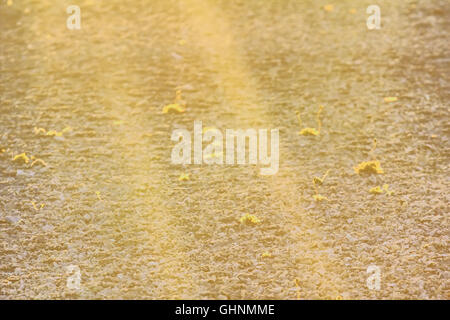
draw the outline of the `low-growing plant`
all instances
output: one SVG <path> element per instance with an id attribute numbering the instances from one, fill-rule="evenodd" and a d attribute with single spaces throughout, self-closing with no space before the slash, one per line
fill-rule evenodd
<path id="1" fill-rule="evenodd" d="M 322 125 L 320 117 L 322 111 L 324 107 L 321 105 L 317 113 L 316 117 L 317 125 L 317 129 L 308 127 L 302 129 L 297 133 L 304 136 L 316 136 L 320 135 L 321 127 Z M 300 128 L 301 127 L 302 123 L 300 112 L 297 111 L 296 113 L 299 124 Z"/>

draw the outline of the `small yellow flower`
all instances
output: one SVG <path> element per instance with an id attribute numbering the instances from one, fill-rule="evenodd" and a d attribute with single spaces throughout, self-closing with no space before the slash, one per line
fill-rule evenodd
<path id="1" fill-rule="evenodd" d="M 102 201 L 102 198 L 100 194 L 100 191 L 97 191 L 95 192 L 98 199 L 98 200 Z"/>
<path id="2" fill-rule="evenodd" d="M 318 136 L 319 134 L 318 130 L 314 128 L 305 128 L 300 131 L 299 132 L 298 134 L 305 136 Z"/>
<path id="3" fill-rule="evenodd" d="M 313 178 L 313 183 L 316 185 L 322 185 L 329 172 L 329 171 L 328 169 L 322 178 L 316 177 Z"/>
<path id="4" fill-rule="evenodd" d="M 389 185 L 388 184 L 384 184 L 383 186 L 383 190 L 385 191 L 388 196 L 389 194 L 389 196 L 394 194 L 394 191 L 390 191 L 389 189 Z"/>
<path id="5" fill-rule="evenodd" d="M 174 104 L 170 104 L 163 107 L 163 111 L 162 112 L 163 114 L 172 113 L 183 113 L 185 112 L 185 108 L 179 104 L 177 103 L 172 103 Z"/>
<path id="6" fill-rule="evenodd" d="M 27 153 L 20 153 L 22 154 L 16 155 L 13 159 L 13 161 L 22 160 L 25 162 L 23 163 L 29 163 L 30 159 L 29 158 L 26 154 Z"/>
<path id="7" fill-rule="evenodd" d="M 384 192 L 383 189 L 380 188 L 380 186 L 377 186 L 372 188 L 368 191 L 371 193 L 376 194 L 382 194 Z"/>
<path id="8" fill-rule="evenodd" d="M 390 196 L 391 194 L 392 196 L 394 192 L 389 190 L 389 186 L 388 184 L 384 184 L 382 187 L 378 186 L 374 187 L 369 190 L 370 193 L 375 194 L 382 194 L 384 193 Z"/>
<path id="9" fill-rule="evenodd" d="M 44 208 L 45 204 L 43 203 L 40 204 L 40 207 L 38 207 L 34 201 L 32 201 L 32 205 L 35 210 L 38 211 Z"/>
<path id="10" fill-rule="evenodd" d="M 319 194 L 315 194 L 317 195 L 313 195 L 314 200 L 318 202 L 324 201 L 328 201 L 328 198 Z"/>
<path id="11" fill-rule="evenodd" d="M 245 215 L 240 218 L 240 222 L 246 224 L 255 225 L 260 223 L 261 221 L 254 215 L 253 215 L 246 213 Z"/>
<path id="12" fill-rule="evenodd" d="M 35 127 L 34 130 L 35 135 L 42 134 L 49 136 L 52 136 L 61 137 L 64 133 L 73 131 L 71 127 L 66 127 L 61 131 L 51 130 L 47 131 L 43 128 L 39 128 Z"/>
<path id="13" fill-rule="evenodd" d="M 398 98 L 396 97 L 385 97 L 384 100 L 386 102 L 394 102 L 398 101 Z"/>
<path id="14" fill-rule="evenodd" d="M 186 102 L 182 99 L 181 94 L 182 96 L 181 90 L 177 90 L 176 92 L 176 96 L 174 100 L 174 103 L 164 106 L 163 109 L 162 113 L 164 114 L 171 113 L 181 113 L 185 112 L 186 108 L 185 110 Z"/>
<path id="15" fill-rule="evenodd" d="M 113 126 L 114 125 L 118 126 L 123 124 L 125 122 L 122 120 L 114 120 L 113 122 Z"/>
<path id="16" fill-rule="evenodd" d="M 45 134 L 48 136 L 52 136 L 61 137 L 63 134 L 63 132 L 59 132 L 55 130 L 50 130 Z"/>
<path id="17" fill-rule="evenodd" d="M 358 174 L 383 174 L 384 172 L 378 160 L 371 160 L 373 161 L 362 162 L 355 167 L 354 168 L 355 172 Z"/>
<path id="18" fill-rule="evenodd" d="M 34 133 L 37 134 L 41 134 L 41 133 L 45 135 L 46 134 L 46 130 L 43 128 L 39 128 L 35 127 L 34 129 Z"/>
<path id="19" fill-rule="evenodd" d="M 321 185 L 323 184 L 323 180 L 322 179 L 318 177 L 314 177 L 313 179 L 313 183 L 317 185 Z"/>
<path id="20" fill-rule="evenodd" d="M 320 118 L 321 112 L 323 111 L 324 107 L 323 105 L 319 106 L 319 109 L 316 116 L 316 120 L 318 125 L 318 129 L 308 127 L 303 129 L 298 132 L 299 135 L 308 136 L 316 136 L 320 135 L 321 128 L 322 124 Z M 302 121 L 301 117 L 300 112 L 296 112 L 298 122 L 300 126 L 302 125 Z"/>
<path id="21" fill-rule="evenodd" d="M 189 173 L 183 173 L 179 176 L 178 180 L 181 181 L 186 181 L 190 180 L 190 177 Z"/>
<path id="22" fill-rule="evenodd" d="M 372 188 L 368 191 L 371 193 L 374 194 L 381 194 L 385 191 L 379 186 L 377 186 Z"/>
<path id="23" fill-rule="evenodd" d="M 355 8 L 353 8 L 348 11 L 352 14 L 356 14 L 356 12 L 357 12 Z"/>
<path id="24" fill-rule="evenodd" d="M 270 258 L 273 256 L 268 252 L 267 251 L 265 252 L 260 256 L 263 258 Z"/>

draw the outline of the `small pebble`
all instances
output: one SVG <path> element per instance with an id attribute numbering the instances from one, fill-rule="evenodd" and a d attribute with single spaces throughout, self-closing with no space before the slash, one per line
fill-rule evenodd
<path id="1" fill-rule="evenodd" d="M 20 221 L 20 217 L 14 216 L 6 216 L 5 219 L 12 224 L 16 224 Z"/>

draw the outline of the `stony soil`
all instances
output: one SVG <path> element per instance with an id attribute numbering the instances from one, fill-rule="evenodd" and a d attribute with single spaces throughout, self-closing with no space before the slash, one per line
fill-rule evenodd
<path id="1" fill-rule="evenodd" d="M 381 9 L 381 30 L 366 29 L 366 8 L 375 1 L 236 1 L 162 0 L 142 1 L 72 1 L 17 0 L 0 2 L 0 299 L 390 299 L 450 299 L 448 206 L 449 200 L 449 36 L 450 4 L 447 0 L 376 1 Z M 218 128 L 280 128 L 280 171 L 274 176 L 260 176 L 258 166 L 171 165 L 171 132 L 176 128 L 193 129 L 194 119 Z M 315 114 L 320 105 L 324 106 L 320 136 L 300 136 L 295 111 L 301 111 L 305 126 L 315 126 Z M 176 89 L 181 89 L 188 108 L 184 114 L 162 114 L 162 106 L 172 102 Z M 73 31 L 66 29 L 67 6 L 75 2 L 81 7 L 82 29 Z M 385 173 L 366 176 L 356 174 L 353 167 L 376 157 Z M 373 264 L 381 270 L 381 289 L 368 290 L 366 269 Z M 68 266 L 78 266 L 82 276 L 79 290 L 67 287 Z M 329 200 L 315 202 L 312 179 L 330 171 L 318 192 Z M 35 134 L 34 127 L 60 131 L 69 126 L 74 129 L 58 137 Z M 262 222 L 251 227 L 238 221 L 246 213 L 255 214 Z M 12 158 L 24 152 L 46 162 L 33 164 Z M 388 184 L 393 195 L 369 193 L 371 188 Z M 181 173 L 190 173 L 190 181 L 178 181 Z M 373 138 L 378 140 L 377 148 L 371 152 Z M 398 101 L 386 102 L 385 97 L 396 97 Z"/>

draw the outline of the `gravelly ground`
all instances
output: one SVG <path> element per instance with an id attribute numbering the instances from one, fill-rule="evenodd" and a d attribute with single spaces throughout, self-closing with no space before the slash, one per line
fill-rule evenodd
<path id="1" fill-rule="evenodd" d="M 68 1 L 26 0 L 0 3 L 0 151 L 0 211 L 0 299 L 41 298 L 254 299 L 450 299 L 448 247 L 449 79 L 450 59 L 448 55 L 450 6 L 449 1 L 376 1 L 381 8 L 382 29 L 370 32 L 366 26 L 366 9 L 373 1 L 336 1 L 332 11 L 324 10 L 325 1 L 132 1 L 77 1 L 82 13 L 82 30 L 70 32 L 66 27 Z M 170 163 L 172 129 L 193 128 L 194 119 L 218 128 L 280 128 L 280 170 L 276 176 L 263 177 L 256 166 L 177 166 Z M 322 130 L 319 137 L 300 136 L 295 111 L 303 113 L 304 125 L 313 126 L 318 105 L 324 105 Z M 171 102 L 178 87 L 187 103 L 187 113 L 175 115 L 161 114 L 162 106 Z M 352 167 L 373 157 L 380 161 L 384 174 L 359 177 Z M 368 265 L 378 265 L 381 270 L 381 290 L 369 290 L 366 285 Z M 67 288 L 67 267 L 72 264 L 81 268 L 80 290 Z M 315 202 L 312 178 L 331 171 L 319 191 L 329 201 Z M 45 161 L 48 166 L 25 164 L 11 159 L 23 152 Z M 69 126 L 74 129 L 57 138 L 34 133 L 34 127 L 60 131 Z M 262 222 L 255 226 L 242 225 L 238 219 L 245 213 L 256 214 Z M 370 188 L 388 183 L 393 196 L 369 194 Z M 178 181 L 180 173 L 190 173 L 190 181 Z M 373 154 L 369 154 L 374 137 L 379 142 Z M 384 97 L 398 97 L 397 102 L 385 102 Z M 266 251 L 273 257 L 260 257 Z"/>

